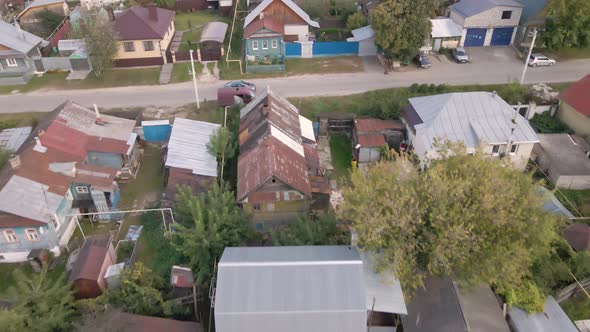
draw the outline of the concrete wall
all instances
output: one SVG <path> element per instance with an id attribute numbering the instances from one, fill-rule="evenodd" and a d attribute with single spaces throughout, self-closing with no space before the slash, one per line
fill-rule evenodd
<path id="1" fill-rule="evenodd" d="M 590 118 L 585 116 L 578 112 L 565 102 L 563 101 L 557 114 L 557 118 L 573 129 L 576 134 L 581 136 L 586 137 L 590 136 Z"/>
<path id="2" fill-rule="evenodd" d="M 168 48 L 175 33 L 174 23 L 173 21 L 170 25 L 168 30 L 164 37 L 160 40 L 137 40 L 119 41 L 119 51 L 116 57 L 117 60 L 122 59 L 154 58 L 161 57 L 165 60 L 166 58 L 165 53 Z M 124 47 L 124 42 L 132 42 L 134 46 L 135 50 L 132 52 L 125 52 Z M 143 43 L 145 41 L 152 41 L 154 48 L 152 51 L 145 51 Z"/>
<path id="3" fill-rule="evenodd" d="M 555 183 L 556 187 L 562 189 L 568 189 L 581 190 L 590 189 L 590 175 L 580 176 L 567 176 L 563 175 L 558 177 L 557 181 Z"/>
<path id="4" fill-rule="evenodd" d="M 502 6 L 497 6 L 487 11 L 465 18 L 461 22 L 455 21 L 463 26 L 463 28 L 471 28 L 478 27 L 482 28 L 497 27 L 505 27 L 518 26 L 523 8 Z M 503 11 L 512 11 L 511 19 L 502 19 L 502 15 Z M 451 18 L 455 19 L 459 15 L 457 14 L 453 15 L 454 10 L 451 13 Z"/>

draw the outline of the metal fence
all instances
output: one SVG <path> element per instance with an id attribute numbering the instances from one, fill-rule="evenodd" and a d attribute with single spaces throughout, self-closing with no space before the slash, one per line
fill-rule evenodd
<path id="1" fill-rule="evenodd" d="M 315 57 L 344 56 L 345 55 L 358 55 L 359 49 L 359 42 L 337 41 L 333 42 L 313 42 L 312 51 L 312 56 Z M 285 43 L 285 57 L 302 57 L 302 45 L 299 43 Z"/>
<path id="2" fill-rule="evenodd" d="M 285 56 L 290 57 L 300 57 L 301 55 L 301 44 L 297 43 L 286 43 L 285 46 Z"/>

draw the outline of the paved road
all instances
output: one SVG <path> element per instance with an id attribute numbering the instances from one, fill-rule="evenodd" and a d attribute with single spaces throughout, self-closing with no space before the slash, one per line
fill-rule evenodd
<path id="1" fill-rule="evenodd" d="M 267 79 L 251 80 L 260 88 L 268 85 L 274 90 L 288 97 L 336 95 L 345 95 L 386 88 L 408 86 L 414 83 L 426 83 L 458 85 L 465 84 L 492 84 L 505 83 L 520 79 L 522 65 L 509 48 L 480 48 L 471 50 L 473 62 L 469 64 L 455 64 L 445 58 L 432 58 L 433 66 L 427 70 L 416 70 L 385 75 L 375 66 L 368 66 L 368 72 L 345 74 L 315 75 Z M 161 86 L 128 87 L 86 90 L 69 90 L 38 92 L 0 96 L 0 113 L 36 111 L 49 111 L 65 100 L 70 99 L 83 105 L 90 106 L 95 103 L 104 108 L 151 106 L 179 106 L 194 102 L 194 94 L 191 82 Z M 526 83 L 544 82 L 549 83 L 577 81 L 590 72 L 590 59 L 561 62 L 552 67 L 529 68 L 527 72 Z M 216 98 L 216 90 L 221 84 L 200 84 L 200 99 L 212 100 Z"/>

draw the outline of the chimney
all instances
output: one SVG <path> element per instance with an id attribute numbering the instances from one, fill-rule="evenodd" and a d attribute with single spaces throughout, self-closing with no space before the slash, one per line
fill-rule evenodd
<path id="1" fill-rule="evenodd" d="M 20 156 L 17 155 L 9 160 L 10 164 L 12 169 L 17 169 L 21 164 Z"/>
<path id="2" fill-rule="evenodd" d="M 152 3 L 153 4 L 148 5 L 148 11 L 149 19 L 153 21 L 157 21 L 158 20 L 158 16 L 157 9 L 156 5 Z"/>
<path id="3" fill-rule="evenodd" d="M 93 104 L 96 116 L 95 123 L 95 124 L 100 125 L 104 125 L 104 122 L 101 117 L 97 106 L 96 104 Z"/>
<path id="4" fill-rule="evenodd" d="M 17 37 L 22 40 L 25 40 L 25 36 L 23 31 L 20 26 L 17 19 L 15 17 L 14 21 L 14 25 L 16 32 Z"/>

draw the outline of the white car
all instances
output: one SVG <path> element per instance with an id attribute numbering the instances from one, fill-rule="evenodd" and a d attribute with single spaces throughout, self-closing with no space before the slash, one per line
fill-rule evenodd
<path id="1" fill-rule="evenodd" d="M 529 59 L 528 65 L 533 67 L 542 66 L 551 66 L 555 64 L 556 62 L 555 60 L 548 57 L 542 54 L 538 53 L 536 54 L 532 54 Z"/>

